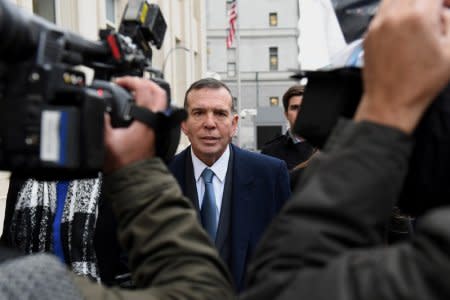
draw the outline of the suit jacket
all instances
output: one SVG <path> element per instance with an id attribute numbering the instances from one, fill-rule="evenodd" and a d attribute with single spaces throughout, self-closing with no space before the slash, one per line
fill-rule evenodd
<path id="1" fill-rule="evenodd" d="M 245 270 L 248 262 L 252 255 L 258 242 L 267 226 L 283 205 L 290 195 L 288 170 L 284 162 L 275 158 L 243 150 L 231 144 L 231 154 L 225 184 L 217 237 L 215 243 L 223 259 L 229 267 L 235 282 L 237 290 L 241 291 L 243 287 Z M 199 212 L 196 187 L 194 178 L 190 146 L 172 159 L 169 167 L 178 181 L 185 195 L 191 199 Z"/>
<path id="2" fill-rule="evenodd" d="M 314 153 L 315 149 L 313 146 L 306 141 L 303 141 L 299 143 L 294 143 L 288 132 L 266 143 L 261 149 L 261 153 L 278 158 L 285 161 L 289 170 L 292 170 L 294 167 L 310 158 L 310 156 Z"/>

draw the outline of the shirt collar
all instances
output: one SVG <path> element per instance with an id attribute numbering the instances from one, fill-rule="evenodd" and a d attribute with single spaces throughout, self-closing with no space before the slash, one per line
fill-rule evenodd
<path id="1" fill-rule="evenodd" d="M 304 139 L 293 134 L 291 129 L 289 129 L 287 133 L 287 134 L 292 140 L 294 144 L 300 143 L 304 141 Z"/>
<path id="2" fill-rule="evenodd" d="M 228 146 L 224 152 L 218 160 L 210 167 L 203 163 L 194 153 L 191 146 L 190 152 L 191 150 L 192 161 L 194 170 L 194 174 L 196 182 L 200 179 L 202 173 L 205 168 L 209 168 L 213 171 L 215 175 L 219 180 L 222 184 L 224 182 L 227 171 L 230 154 L 230 147 Z"/>

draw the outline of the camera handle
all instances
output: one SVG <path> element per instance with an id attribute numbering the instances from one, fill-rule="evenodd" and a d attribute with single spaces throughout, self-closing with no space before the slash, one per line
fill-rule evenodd
<path id="1" fill-rule="evenodd" d="M 132 104 L 130 108 L 129 114 L 132 119 L 139 121 L 145 124 L 149 127 L 154 129 L 156 132 L 168 130 L 178 126 L 180 123 L 186 119 L 187 115 L 186 111 L 183 109 L 173 109 L 171 113 L 168 115 L 163 112 L 159 112 L 155 113 L 143 107 Z"/>

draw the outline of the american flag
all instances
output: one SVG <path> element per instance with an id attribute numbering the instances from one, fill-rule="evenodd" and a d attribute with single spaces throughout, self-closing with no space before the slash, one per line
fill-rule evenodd
<path id="1" fill-rule="evenodd" d="M 230 8 L 228 12 L 229 22 L 229 30 L 228 35 L 226 41 L 227 48 L 231 48 L 234 39 L 236 28 L 235 28 L 237 16 L 237 13 L 236 0 L 233 0 L 230 4 Z"/>

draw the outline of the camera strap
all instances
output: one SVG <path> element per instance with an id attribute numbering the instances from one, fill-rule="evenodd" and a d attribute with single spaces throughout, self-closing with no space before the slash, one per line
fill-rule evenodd
<path id="1" fill-rule="evenodd" d="M 186 120 L 187 116 L 187 112 L 185 110 L 171 107 L 170 108 L 168 113 L 162 112 L 154 113 L 147 109 L 136 105 L 131 105 L 129 115 L 133 118 L 141 122 L 154 129 L 156 136 L 156 154 L 160 157 L 167 163 L 171 160 L 175 153 L 179 143 L 180 137 L 180 125 L 182 121 Z"/>
<path id="2" fill-rule="evenodd" d="M 187 116 L 187 114 L 184 109 L 176 109 L 172 110 L 170 114 L 166 114 L 163 112 L 159 112 L 155 113 L 146 108 L 135 105 L 131 105 L 129 115 L 134 119 L 139 121 L 145 124 L 156 131 L 166 131 L 178 126 L 181 122 L 185 120 Z"/>

